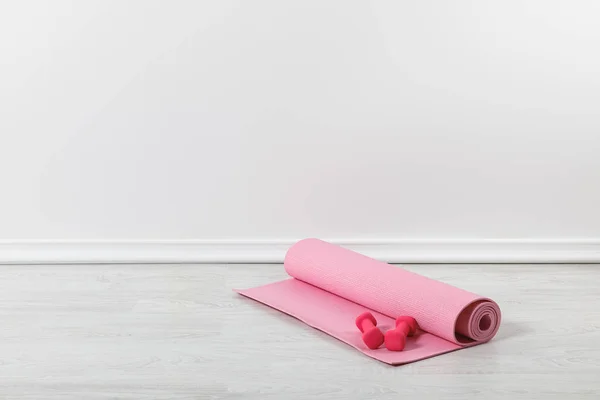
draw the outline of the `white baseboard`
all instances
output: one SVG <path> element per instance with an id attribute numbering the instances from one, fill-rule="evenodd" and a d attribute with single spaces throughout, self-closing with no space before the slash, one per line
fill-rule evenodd
<path id="1" fill-rule="evenodd" d="M 109 263 L 281 263 L 288 248 L 295 240 L 138 240 L 134 241 L 0 241 L 0 264 L 86 264 Z M 600 239 L 563 239 L 541 240 L 525 239 L 439 240 L 415 240 L 397 239 L 340 240 L 324 239 L 380 260 L 393 263 L 600 263 Z"/>

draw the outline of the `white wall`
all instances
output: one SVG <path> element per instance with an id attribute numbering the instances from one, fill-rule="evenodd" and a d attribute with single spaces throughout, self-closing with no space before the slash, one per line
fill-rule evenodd
<path id="1" fill-rule="evenodd" d="M 596 1 L 256 1 L 62 1 L 4 1 L 0 15 L 0 240 L 17 242 L 33 240 L 290 239 L 308 236 L 356 239 L 600 239 L 600 3 Z"/>

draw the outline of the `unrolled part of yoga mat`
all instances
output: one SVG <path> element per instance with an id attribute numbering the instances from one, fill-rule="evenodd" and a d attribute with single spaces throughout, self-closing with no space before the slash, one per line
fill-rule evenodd
<path id="1" fill-rule="evenodd" d="M 238 293 L 286 313 L 354 347 L 368 356 L 392 365 L 405 364 L 489 341 L 496 333 L 500 325 L 501 315 L 499 306 L 490 299 L 379 261 L 341 247 L 316 239 L 305 239 L 295 244 L 288 250 L 284 262 L 285 269 L 292 278 L 250 289 L 237 290 Z M 366 310 L 372 311 L 383 331 L 393 328 L 395 317 L 406 315 L 415 317 L 420 327 L 419 333 L 408 340 L 404 351 L 398 352 L 389 351 L 384 347 L 374 350 L 368 349 L 362 341 L 361 335 L 355 325 L 355 318 Z"/>

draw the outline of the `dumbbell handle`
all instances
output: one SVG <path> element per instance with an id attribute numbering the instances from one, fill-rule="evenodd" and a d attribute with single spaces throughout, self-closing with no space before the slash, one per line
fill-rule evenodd
<path id="1" fill-rule="evenodd" d="M 372 321 L 366 318 L 365 319 L 361 321 L 361 331 L 364 332 L 368 331 L 370 329 L 375 328 L 375 326 L 372 322 Z"/>
<path id="2" fill-rule="evenodd" d="M 403 322 L 399 322 L 395 329 L 397 331 L 402 332 L 402 334 L 406 337 L 409 335 L 410 331 L 410 327 L 408 323 L 401 321 Z"/>

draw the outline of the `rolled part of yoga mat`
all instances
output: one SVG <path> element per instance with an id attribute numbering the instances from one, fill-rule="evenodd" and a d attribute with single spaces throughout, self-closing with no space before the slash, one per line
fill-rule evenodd
<path id="1" fill-rule="evenodd" d="M 379 261 L 341 247 L 316 239 L 305 239 L 295 244 L 288 250 L 284 262 L 285 270 L 292 278 L 246 290 L 237 290 L 238 293 L 286 313 L 354 347 L 368 356 L 389 364 L 398 365 L 416 361 L 489 341 L 498 331 L 501 319 L 500 307 L 490 299 Z M 404 351 L 396 352 L 382 348 L 371 350 L 362 342 L 361 335 L 355 325 L 355 318 L 364 311 L 371 311 L 383 331 L 394 328 L 394 318 L 404 315 L 412 316 L 417 320 L 420 330 L 418 334 L 408 339 Z"/>

